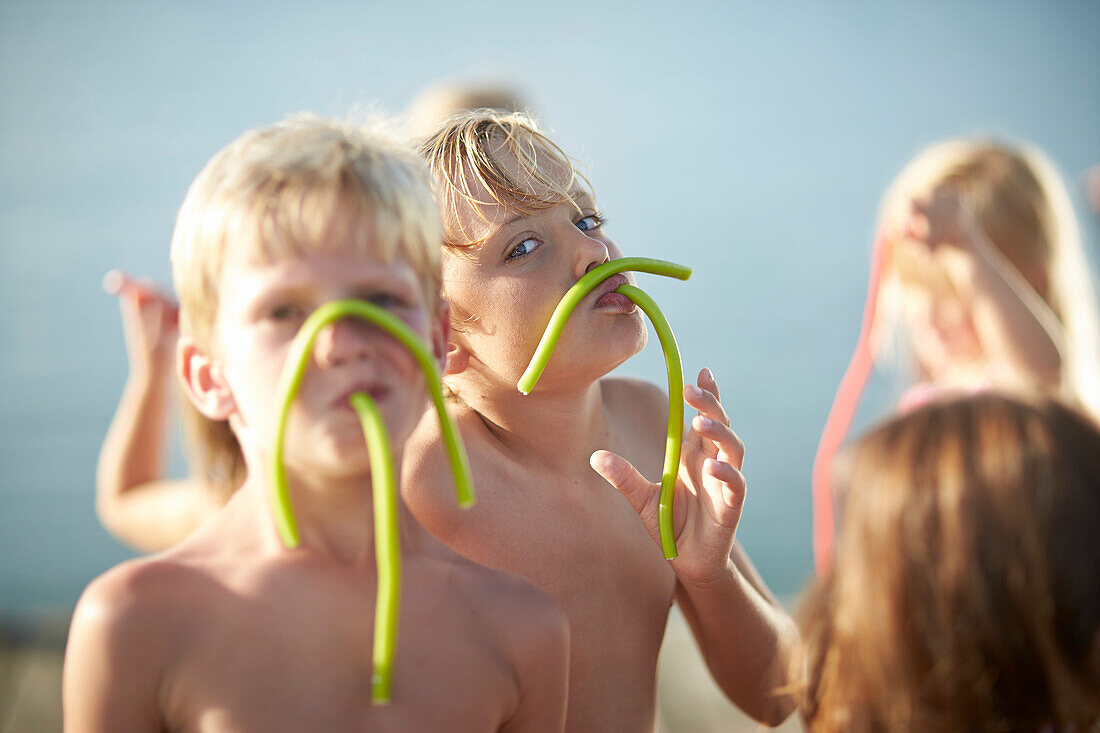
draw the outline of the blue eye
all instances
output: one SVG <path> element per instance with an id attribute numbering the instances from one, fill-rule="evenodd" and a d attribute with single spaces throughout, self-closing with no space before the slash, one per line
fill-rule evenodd
<path id="1" fill-rule="evenodd" d="M 584 217 L 576 222 L 576 226 L 582 231 L 592 231 L 598 229 L 604 225 L 605 221 L 604 217 L 600 213 L 596 213 Z"/>
<path id="2" fill-rule="evenodd" d="M 527 238 L 522 241 L 514 248 L 510 252 L 507 256 L 509 260 L 522 258 L 534 252 L 543 243 L 539 240 L 534 238 Z"/>

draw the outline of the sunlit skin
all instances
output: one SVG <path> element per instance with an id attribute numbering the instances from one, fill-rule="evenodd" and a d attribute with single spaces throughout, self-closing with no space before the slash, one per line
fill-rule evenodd
<path id="1" fill-rule="evenodd" d="M 65 686 L 66 730 L 313 731 L 375 730 L 536 731 L 558 730 L 563 723 L 568 629 L 550 598 L 526 581 L 474 565 L 432 538 L 399 501 L 398 511 L 403 583 L 391 705 L 371 706 L 372 646 L 376 575 L 369 457 L 358 417 L 348 403 L 348 394 L 364 390 L 378 403 L 400 466 L 403 443 L 427 406 L 421 369 L 403 345 L 368 323 L 342 319 L 322 330 L 289 420 L 285 453 L 290 491 L 301 533 L 301 546 L 286 550 L 271 518 L 268 480 L 270 443 L 278 413 L 277 384 L 291 342 L 306 315 L 326 301 L 357 297 L 385 308 L 416 330 L 442 360 L 448 323 L 446 307 L 434 308 L 411 268 L 399 259 L 388 263 L 341 249 L 264 263 L 228 254 L 213 346 L 208 352 L 184 336 L 180 348 L 181 369 L 190 398 L 209 417 L 230 420 L 241 440 L 250 473 L 246 483 L 223 509 L 180 545 L 164 553 L 125 564 L 97 579 L 81 598 L 68 641 Z"/>
<path id="2" fill-rule="evenodd" d="M 777 672 L 792 626 L 772 600 L 733 539 L 746 487 L 739 470 L 744 452 L 717 397 L 717 386 L 707 369 L 683 396 L 699 412 L 684 445 L 675 513 L 680 558 L 670 563 L 662 558 L 657 532 L 657 486 L 637 473 L 660 480 L 669 399 L 657 387 L 637 380 L 609 378 L 605 374 L 641 350 L 647 341 L 643 316 L 628 298 L 598 288 L 577 305 L 535 390 L 525 397 L 515 387 L 562 295 L 588 270 L 622 254 L 608 236 L 590 195 L 577 191 L 575 207 L 566 201 L 525 215 L 500 205 L 455 212 L 472 240 L 485 238 L 480 245 L 444 255 L 444 289 L 458 324 L 448 344 L 447 380 L 456 393 L 455 414 L 473 465 L 479 504 L 464 513 L 445 505 L 447 470 L 433 422 L 423 419 L 408 443 L 404 485 L 407 504 L 420 521 L 447 544 L 474 560 L 523 575 L 550 593 L 569 617 L 571 636 L 570 690 L 567 730 L 651 731 L 654 725 L 656 663 L 671 603 L 680 602 L 716 678 L 731 697 L 756 717 L 777 722 L 790 710 L 789 700 L 770 696 L 783 677 Z"/>

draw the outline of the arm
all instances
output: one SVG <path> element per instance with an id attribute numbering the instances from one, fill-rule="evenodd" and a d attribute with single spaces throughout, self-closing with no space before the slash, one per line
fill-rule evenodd
<path id="1" fill-rule="evenodd" d="M 151 640 L 146 632 L 150 627 L 143 614 L 114 577 L 110 574 L 93 583 L 81 598 L 74 613 L 65 653 L 62 690 L 65 733 L 91 733 L 99 731 L 159 731 L 163 729 L 157 703 L 157 690 L 160 674 L 156 661 L 160 645 L 154 635 Z"/>
<path id="2" fill-rule="evenodd" d="M 896 244 L 900 254 L 915 262 L 925 261 L 923 268 L 931 279 L 941 281 L 962 300 L 969 313 L 978 341 L 992 365 L 1008 365 L 1014 374 L 1022 377 L 1026 386 L 1057 386 L 1061 380 L 1061 367 L 1064 350 L 1064 330 L 1057 317 L 1030 282 L 987 237 L 956 191 L 947 185 L 936 188 L 927 201 L 914 202 L 912 214 Z"/>
<path id="3" fill-rule="evenodd" d="M 984 348 L 1007 360 L 1018 373 L 1035 376 L 1041 385 L 1059 385 L 1064 348 L 1064 331 L 1056 315 L 1038 293 L 1005 256 L 974 224 L 968 224 L 967 229 L 973 263 L 971 276 L 973 285 L 972 307 L 975 329 Z"/>
<path id="4" fill-rule="evenodd" d="M 167 412 L 176 338 L 178 310 L 171 299 L 121 273 L 111 272 L 104 280 L 105 289 L 119 296 L 130 366 L 130 372 L 117 409 L 101 449 L 97 470 L 96 510 L 102 524 L 117 538 L 145 552 L 162 549 L 180 541 L 217 508 L 217 504 L 203 482 L 195 479 L 180 481 L 164 480 Z"/>
<path id="5" fill-rule="evenodd" d="M 740 545 L 735 545 L 728 566 L 722 574 L 712 582 L 698 585 L 679 577 L 675 596 L 691 629 L 712 676 L 731 700 L 757 721 L 769 725 L 778 725 L 786 719 L 794 708 L 795 701 L 791 694 L 791 665 L 799 640 L 797 628 L 764 585 Z"/>
<path id="6" fill-rule="evenodd" d="M 794 700 L 785 689 L 798 636 L 793 622 L 774 599 L 734 539 L 745 495 L 745 481 L 740 471 L 744 454 L 743 444 L 731 430 L 709 370 L 702 371 L 696 385 L 688 385 L 683 392 L 688 404 L 699 411 L 683 446 L 679 480 L 674 501 L 674 521 L 679 557 L 669 562 L 677 576 L 676 595 L 714 679 L 733 702 L 758 721 L 773 725 L 782 722 L 794 708 Z M 657 513 L 659 485 L 648 482 L 626 459 L 603 450 L 592 456 L 592 466 L 627 498 L 644 522 L 652 538 L 659 544 Z"/>

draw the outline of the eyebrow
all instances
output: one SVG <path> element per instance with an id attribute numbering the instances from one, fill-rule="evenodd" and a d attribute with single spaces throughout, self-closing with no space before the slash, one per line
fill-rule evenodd
<path id="1" fill-rule="evenodd" d="M 577 204 L 585 203 L 594 205 L 594 196 L 585 188 L 579 186 L 575 186 L 567 193 Z"/>
<path id="2" fill-rule="evenodd" d="M 583 208 L 584 204 L 594 206 L 594 198 L 588 190 L 580 186 L 576 185 L 568 191 L 567 195 L 578 208 Z M 495 229 L 499 231 L 507 227 L 529 214 L 522 212 L 516 212 L 503 221 Z"/>

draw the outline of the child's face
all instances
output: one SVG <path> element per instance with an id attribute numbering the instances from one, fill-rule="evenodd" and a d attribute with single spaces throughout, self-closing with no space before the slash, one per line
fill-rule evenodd
<path id="1" fill-rule="evenodd" d="M 593 200 L 586 191 L 574 194 L 580 210 L 566 201 L 526 215 L 500 205 L 481 207 L 487 222 L 466 207 L 454 213 L 472 239 L 485 238 L 482 244 L 456 253 L 445 250 L 443 264 L 444 291 L 452 307 L 456 330 L 451 337 L 495 386 L 512 391 L 527 365 L 560 298 L 590 269 L 623 254 L 605 234 Z M 646 342 L 646 330 L 639 311 L 624 295 L 600 295 L 627 280 L 618 277 L 599 286 L 578 304 L 561 336 L 547 370 L 540 381 L 540 391 L 573 381 L 592 383 L 641 350 Z"/>
<path id="2" fill-rule="evenodd" d="M 266 263 L 249 256 L 227 254 L 222 276 L 221 297 L 215 323 L 215 361 L 233 399 L 230 420 L 248 455 L 269 455 L 281 398 L 277 390 L 290 345 L 306 317 L 321 305 L 337 299 L 356 298 L 382 306 L 408 324 L 441 357 L 449 322 L 444 308 L 434 312 L 414 270 L 398 256 L 389 264 L 363 253 L 337 249 L 331 252 L 306 254 Z M 357 475 L 370 469 L 360 423 L 347 398 L 355 391 L 366 391 L 378 403 L 397 453 L 424 410 L 426 394 L 423 376 L 413 356 L 398 341 L 376 326 L 357 319 L 343 319 L 324 328 L 316 339 L 314 353 L 289 416 L 284 453 L 287 466 L 299 467 L 314 475 Z"/>

